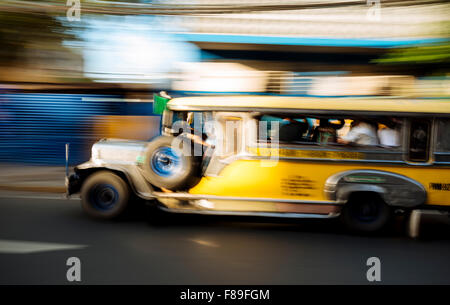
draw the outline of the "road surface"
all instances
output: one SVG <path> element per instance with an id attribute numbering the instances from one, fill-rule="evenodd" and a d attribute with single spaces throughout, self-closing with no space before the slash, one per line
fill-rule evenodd
<path id="1" fill-rule="evenodd" d="M 55 196 L 35 198 L 28 196 L 16 198 L 5 196 L 0 198 L 0 284 L 69 284 L 66 277 L 68 257 L 78 257 L 81 263 L 81 284 L 264 284 L 369 284 L 366 277 L 368 257 L 379 257 L 381 264 L 381 284 L 450 284 L 450 226 L 429 224 L 426 239 L 417 241 L 406 237 L 399 222 L 392 224 L 387 233 L 374 237 L 357 236 L 344 231 L 338 221 L 310 220 L 283 221 L 271 219 L 179 215 L 175 217 L 154 218 L 149 216 L 150 209 L 140 208 L 121 221 L 101 221 L 88 218 L 81 210 L 79 200 L 65 200 Z"/>

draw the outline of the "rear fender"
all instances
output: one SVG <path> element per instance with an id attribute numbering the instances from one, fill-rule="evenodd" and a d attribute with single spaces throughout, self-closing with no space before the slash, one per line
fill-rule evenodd
<path id="1" fill-rule="evenodd" d="M 342 203 L 346 203 L 352 193 L 359 192 L 370 192 L 377 193 L 384 201 L 387 205 L 409 208 L 415 207 L 426 203 L 426 190 L 420 183 L 412 179 L 402 175 L 385 171 L 373 170 L 351 170 L 332 175 L 326 181 L 324 190 L 327 198 Z"/>

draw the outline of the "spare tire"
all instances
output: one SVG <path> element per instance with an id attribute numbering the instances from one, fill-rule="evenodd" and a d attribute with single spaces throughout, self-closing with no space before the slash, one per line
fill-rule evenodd
<path id="1" fill-rule="evenodd" d="M 197 158 L 189 154 L 183 152 L 183 148 L 187 148 L 190 152 L 190 141 L 180 141 L 179 147 L 171 147 L 175 137 L 162 136 L 155 139 L 149 143 L 146 149 L 144 163 L 142 164 L 143 174 L 146 180 L 153 185 L 160 188 L 165 188 L 171 190 L 185 190 L 195 185 L 199 180 L 199 162 Z"/>

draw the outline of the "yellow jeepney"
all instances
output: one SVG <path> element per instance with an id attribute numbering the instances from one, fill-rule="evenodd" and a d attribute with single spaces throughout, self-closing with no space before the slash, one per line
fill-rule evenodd
<path id="1" fill-rule="evenodd" d="M 163 100 L 162 132 L 161 136 L 148 143 L 142 143 L 114 140 L 103 140 L 94 145 L 92 159 L 76 168 L 68 192 L 73 193 L 81 189 L 83 205 L 91 215 L 103 217 L 117 216 L 125 207 L 119 196 L 128 200 L 132 192 L 147 200 L 154 199 L 160 208 L 171 212 L 234 215 L 250 215 L 303 218 L 328 218 L 341 217 L 350 228 L 368 232 L 376 231 L 385 226 L 394 211 L 410 211 L 415 209 L 450 210 L 450 101 L 442 99 L 355 98 L 323 98 L 268 96 L 203 96 Z M 105 199 L 113 207 L 101 208 L 102 194 L 108 194 Z M 107 172 L 117 180 L 113 184 Z M 99 185 L 109 185 L 105 192 Z"/>

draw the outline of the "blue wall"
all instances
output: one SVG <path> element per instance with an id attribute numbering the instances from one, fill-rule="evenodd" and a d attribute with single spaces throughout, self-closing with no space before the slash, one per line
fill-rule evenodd
<path id="1" fill-rule="evenodd" d="M 51 94 L 31 93 L 6 93 L 0 95 L 0 162 L 60 165 L 65 164 L 65 143 L 70 143 L 70 164 L 78 164 L 89 159 L 91 145 L 98 140 L 98 134 L 94 134 L 94 128 L 103 115 L 152 115 L 152 103 L 130 102 L 130 103 L 114 100 L 122 97 L 114 95 Z"/>

